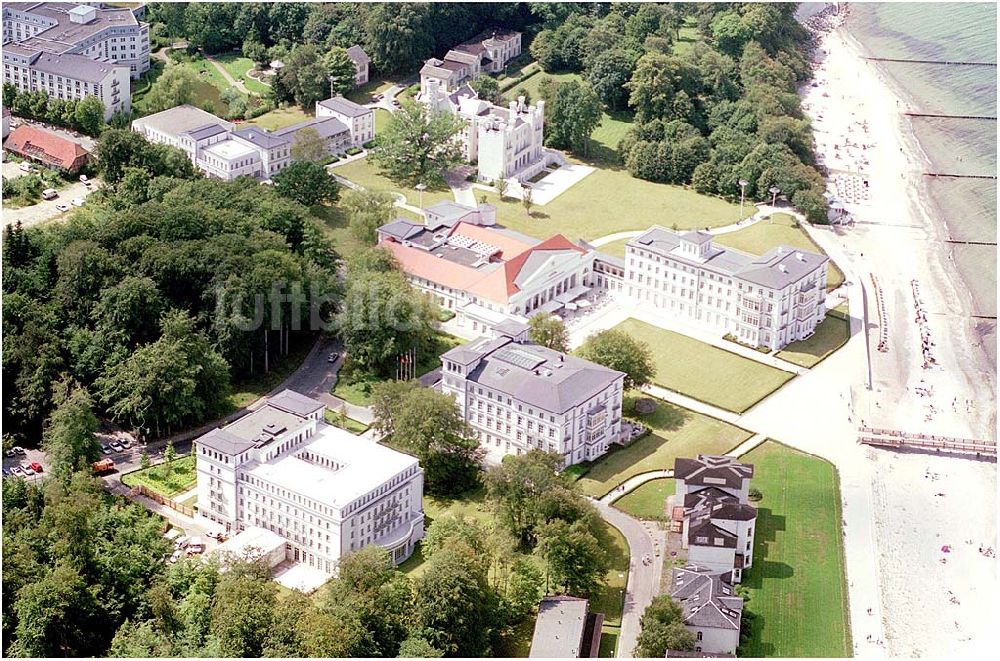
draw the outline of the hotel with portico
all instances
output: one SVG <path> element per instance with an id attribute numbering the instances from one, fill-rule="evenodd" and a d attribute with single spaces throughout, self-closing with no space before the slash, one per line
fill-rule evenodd
<path id="1" fill-rule="evenodd" d="M 325 406 L 320 402 L 288 389 L 268 399 L 264 406 L 221 428 L 215 429 L 195 440 L 198 505 L 198 515 L 235 534 L 247 529 L 263 528 L 285 539 L 285 560 L 300 562 L 327 573 L 334 572 L 341 556 L 374 543 L 386 549 L 396 565 L 409 557 L 423 534 L 423 471 L 415 458 L 325 423 Z"/>

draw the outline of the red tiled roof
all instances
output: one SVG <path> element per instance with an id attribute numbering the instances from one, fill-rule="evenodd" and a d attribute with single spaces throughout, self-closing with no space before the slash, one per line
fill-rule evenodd
<path id="1" fill-rule="evenodd" d="M 484 227 L 464 222 L 458 222 L 449 235 L 462 235 L 477 241 L 498 247 L 501 251 L 500 255 L 501 259 L 510 259 L 522 252 L 538 245 L 524 242 L 512 236 Z"/>
<path id="2" fill-rule="evenodd" d="M 23 124 L 11 132 L 4 145 L 8 150 L 35 158 L 48 164 L 67 169 L 73 169 L 81 164 L 90 155 L 81 145 L 55 134 L 27 124 Z"/>

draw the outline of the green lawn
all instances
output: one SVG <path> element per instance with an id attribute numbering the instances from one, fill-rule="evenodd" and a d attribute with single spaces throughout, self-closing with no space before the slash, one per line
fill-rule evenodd
<path id="1" fill-rule="evenodd" d="M 299 339 L 290 348 L 289 355 L 282 357 L 271 356 L 271 369 L 268 373 L 245 379 L 233 384 L 232 391 L 229 400 L 233 411 L 248 405 L 275 388 L 300 367 L 314 344 L 314 338 L 304 337 Z M 256 366 L 259 370 L 264 365 L 260 364 Z"/>
<path id="2" fill-rule="evenodd" d="M 666 499 L 675 493 L 675 481 L 669 477 L 650 481 L 640 486 L 631 492 L 614 502 L 615 507 L 639 519 L 656 520 L 662 520 L 668 518 L 665 511 Z"/>
<path id="3" fill-rule="evenodd" d="M 750 599 L 745 608 L 757 615 L 753 623 L 751 640 L 738 651 L 741 657 L 850 657 L 852 648 L 847 609 L 848 603 L 844 568 L 839 481 L 836 469 L 826 461 L 769 440 L 741 458 L 755 467 L 752 485 L 763 492 L 763 499 L 759 502 L 753 567 L 744 576 L 743 585 L 750 589 Z"/>
<path id="4" fill-rule="evenodd" d="M 134 486 L 141 485 L 165 497 L 171 497 L 189 490 L 197 484 L 195 455 L 187 455 L 170 463 L 170 470 L 168 475 L 165 464 L 154 465 L 145 469 L 123 475 L 121 481 L 127 486 Z"/>
<path id="5" fill-rule="evenodd" d="M 248 76 L 247 72 L 255 68 L 255 63 L 251 60 L 238 53 L 227 53 L 213 57 L 235 79 L 242 82 L 246 88 L 252 92 L 262 96 L 267 95 L 270 91 L 270 87 Z"/>
<path id="6" fill-rule="evenodd" d="M 332 394 L 352 404 L 360 406 L 369 406 L 371 402 L 372 388 L 378 383 L 385 380 L 377 376 L 355 370 L 349 364 L 342 368 Z M 431 348 L 417 366 L 416 376 L 419 377 L 441 366 L 440 355 L 452 348 L 467 341 L 443 332 L 439 332 L 436 338 L 435 346 Z"/>
<path id="7" fill-rule="evenodd" d="M 599 247 L 598 251 L 615 257 L 624 258 L 626 245 L 631 239 L 623 239 L 614 241 Z"/>
<path id="8" fill-rule="evenodd" d="M 376 136 L 380 135 L 387 125 L 392 114 L 386 110 L 381 108 L 374 109 L 374 116 L 375 134 Z"/>
<path id="9" fill-rule="evenodd" d="M 675 458 L 695 456 L 699 453 L 724 454 L 752 436 L 750 432 L 717 419 L 664 402 L 657 400 L 658 407 L 650 414 L 634 417 L 651 428 L 651 433 L 624 447 L 613 445 L 610 452 L 592 465 L 587 473 L 578 481 L 584 493 L 596 497 L 602 497 L 631 476 L 653 470 L 672 469 Z"/>
<path id="10" fill-rule="evenodd" d="M 603 626 L 600 643 L 599 658 L 614 658 L 620 634 L 620 627 L 615 627 Z"/>
<path id="11" fill-rule="evenodd" d="M 733 232 L 712 237 L 715 243 L 733 248 L 756 255 L 760 255 L 780 245 L 785 245 L 822 254 L 826 253 L 810 238 L 802 228 L 795 226 L 795 218 L 787 214 L 776 213 L 768 220 L 761 221 L 749 227 Z M 844 283 L 844 276 L 841 270 L 831 261 L 828 267 L 827 289 L 832 290 Z"/>
<path id="12" fill-rule="evenodd" d="M 384 92 L 396 83 L 389 80 L 369 80 L 369 82 L 362 86 L 354 89 L 347 93 L 345 97 L 350 100 L 361 105 L 375 102 L 374 96 Z"/>
<path id="13" fill-rule="evenodd" d="M 272 131 L 306 120 L 311 119 L 313 116 L 307 113 L 297 106 L 289 106 L 276 109 L 268 112 L 246 123 L 254 125 L 267 130 Z"/>
<path id="14" fill-rule="evenodd" d="M 777 357 L 798 365 L 809 368 L 813 367 L 846 343 L 850 336 L 850 325 L 849 318 L 845 313 L 832 309 L 818 326 L 812 336 L 804 340 L 792 343 L 776 354 Z"/>
<path id="15" fill-rule="evenodd" d="M 325 235 L 334 242 L 334 249 L 343 259 L 362 250 L 366 247 L 362 241 L 358 240 L 349 227 L 349 220 L 347 214 L 338 206 L 317 205 L 311 208 L 312 213 L 321 220 Z"/>
<path id="16" fill-rule="evenodd" d="M 644 342 L 652 349 L 656 373 L 654 381 L 657 385 L 733 412 L 741 413 L 794 377 L 792 374 L 682 335 L 630 318 L 615 327 Z"/>
<path id="17" fill-rule="evenodd" d="M 325 419 L 328 424 L 342 428 L 356 435 L 362 434 L 368 430 L 370 426 L 346 416 L 346 415 L 341 418 L 340 413 L 327 409 L 325 413 Z"/>
<path id="18" fill-rule="evenodd" d="M 334 165 L 333 172 L 369 190 L 383 190 L 397 192 L 405 195 L 408 204 L 419 207 L 421 197 L 420 192 L 413 188 L 397 184 L 378 172 L 377 168 L 370 163 L 366 157 L 341 165 Z M 442 182 L 437 185 L 429 188 L 422 193 L 423 205 L 426 207 L 441 201 L 452 201 L 454 198 L 449 188 Z"/>

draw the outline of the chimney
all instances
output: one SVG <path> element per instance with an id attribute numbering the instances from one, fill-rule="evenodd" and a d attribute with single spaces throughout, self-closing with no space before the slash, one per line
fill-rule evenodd
<path id="1" fill-rule="evenodd" d="M 800 252 L 796 252 L 795 256 L 798 261 L 804 262 L 805 260 L 804 255 Z"/>

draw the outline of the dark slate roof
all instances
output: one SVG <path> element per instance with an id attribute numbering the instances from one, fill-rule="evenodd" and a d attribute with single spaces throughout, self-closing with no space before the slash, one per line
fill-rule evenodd
<path id="1" fill-rule="evenodd" d="M 740 503 L 736 497 L 711 487 L 710 488 L 686 494 L 684 500 L 684 507 L 692 517 L 697 517 L 703 513 L 707 513 L 712 520 L 747 521 L 755 519 L 757 515 L 757 509 L 752 505 Z"/>
<path id="2" fill-rule="evenodd" d="M 316 400 L 289 389 L 286 389 L 266 400 L 268 405 L 299 416 L 306 417 L 318 410 L 323 408 L 324 404 Z"/>
<path id="3" fill-rule="evenodd" d="M 509 338 L 503 337 L 488 341 L 480 340 L 458 348 L 479 355 L 479 364 L 466 376 L 469 380 L 505 394 L 551 413 L 562 413 L 584 402 L 622 378 L 625 374 L 574 356 L 558 352 L 538 345 L 512 343 Z M 468 365 L 475 360 L 452 358 L 453 349 L 443 356 Z"/>
<path id="4" fill-rule="evenodd" d="M 340 95 L 326 100 L 319 101 L 318 104 L 324 107 L 344 115 L 352 117 L 359 117 L 373 112 L 373 110 L 360 105 L 349 100 Z"/>
<path id="5" fill-rule="evenodd" d="M 699 566 L 690 565 L 685 567 L 673 569 L 670 596 L 682 607 L 684 622 L 688 626 L 735 630 L 739 631 L 743 605 L 743 599 L 737 596 L 731 583 L 729 572 L 718 573 Z"/>
<path id="6" fill-rule="evenodd" d="M 370 58 L 362 48 L 360 45 L 354 45 L 347 49 L 346 50 L 348 55 L 351 60 L 357 63 L 366 63 L 370 62 Z"/>
<path id="7" fill-rule="evenodd" d="M 221 133 L 226 133 L 227 131 L 225 127 L 217 123 L 207 124 L 207 125 L 184 131 L 183 134 L 189 135 L 193 140 L 197 141 L 212 137 Z"/>
<path id="8" fill-rule="evenodd" d="M 309 127 L 315 129 L 321 138 L 326 139 L 340 134 L 349 133 L 349 128 L 343 124 L 340 120 L 335 117 L 321 117 L 319 118 L 313 118 L 275 130 L 272 134 L 280 136 L 288 136 L 294 140 L 294 134 L 303 129 Z"/>
<path id="9" fill-rule="evenodd" d="M 732 533 L 714 524 L 709 513 L 701 512 L 696 516 L 691 513 L 688 535 L 688 545 L 693 546 L 736 549 L 737 537 Z"/>
<path id="10" fill-rule="evenodd" d="M 494 330 L 502 335 L 513 338 L 518 336 L 530 330 L 530 325 L 513 319 L 507 319 L 494 325 Z"/>
<path id="11" fill-rule="evenodd" d="M 237 136 L 254 144 L 269 149 L 280 146 L 290 144 L 289 138 L 274 134 L 262 129 L 255 127 L 249 127 L 233 131 L 233 135 Z"/>
<path id="12" fill-rule="evenodd" d="M 196 443 L 203 445 L 216 451 L 229 456 L 233 456 L 238 455 L 254 447 L 255 443 L 230 433 L 222 429 L 214 429 L 197 439 Z"/>
<path id="13" fill-rule="evenodd" d="M 399 240 L 406 240 L 420 234 L 425 229 L 423 225 L 401 218 L 397 218 L 391 222 L 378 228 L 379 232 L 387 234 Z"/>
<path id="14" fill-rule="evenodd" d="M 753 474 L 753 465 L 742 463 L 731 457 L 722 455 L 709 455 L 699 454 L 697 459 L 683 458 L 676 458 L 674 466 L 674 479 L 683 479 L 687 485 L 702 486 L 722 486 L 735 489 L 742 488 L 742 480 L 752 478 Z"/>

